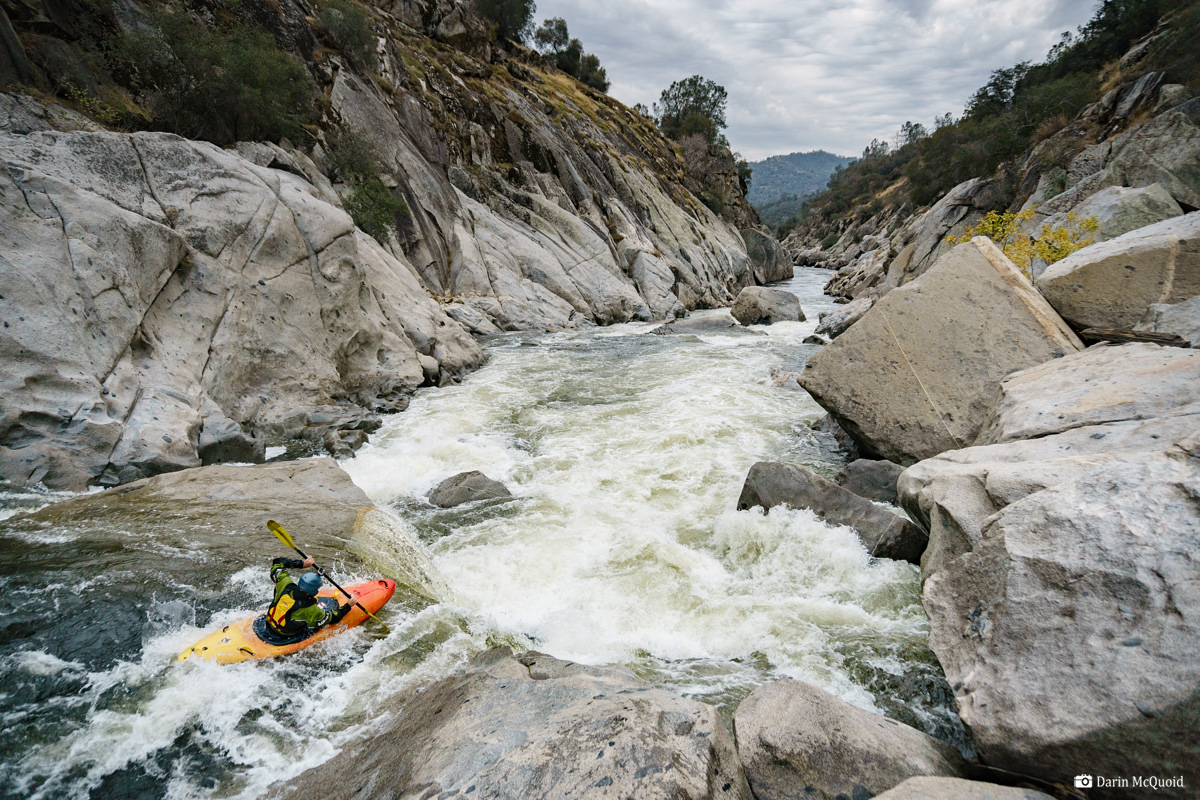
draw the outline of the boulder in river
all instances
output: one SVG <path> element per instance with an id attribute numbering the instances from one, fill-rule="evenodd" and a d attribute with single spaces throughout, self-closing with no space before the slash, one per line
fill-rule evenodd
<path id="1" fill-rule="evenodd" d="M 737 297 L 731 309 L 731 315 L 743 325 L 770 324 L 781 321 L 802 321 L 806 318 L 800 308 L 798 297 L 784 290 L 757 286 L 743 288 Z"/>
<path id="2" fill-rule="evenodd" d="M 1103 463 L 1079 477 L 1041 490 L 1009 505 L 986 521 L 979 544 L 927 579 L 923 600 L 930 619 L 930 643 L 955 691 L 959 712 L 986 763 L 1004 770 L 1069 785 L 1074 774 L 1181 777 L 1184 787 L 1160 796 L 1184 797 L 1200 783 L 1200 743 L 1195 734 L 1200 712 L 1200 665 L 1195 648 L 1200 638 L 1200 543 L 1200 434 L 1193 434 L 1166 450 Z M 1134 796 L 1120 790 L 1112 796 Z"/>
<path id="3" fill-rule="evenodd" d="M 1037 790 L 1021 787 L 1014 787 L 950 777 L 914 777 L 883 793 L 876 796 L 875 800 L 1053 800 L 1052 796 Z"/>
<path id="4" fill-rule="evenodd" d="M 727 312 L 716 314 L 708 314 L 701 316 L 688 316 L 687 318 L 671 320 L 654 328 L 649 333 L 653 335 L 682 335 L 686 334 L 697 335 L 747 335 L 762 336 L 762 332 L 749 330 L 729 316 Z"/>
<path id="5" fill-rule="evenodd" d="M 745 243 L 755 281 L 758 285 L 791 279 L 794 275 L 794 269 L 791 257 L 774 238 L 754 229 L 742 229 L 740 233 Z"/>
<path id="6" fill-rule="evenodd" d="M 300 775 L 276 794 L 286 800 L 323 796 L 362 800 L 382 797 L 481 797 L 527 800 L 573 797 L 606 798 L 671 798 L 675 800 L 752 800 L 731 738 L 715 708 L 649 685 L 624 668 L 583 666 L 534 652 L 514 656 L 507 648 L 494 648 L 475 657 L 462 673 L 442 679 L 419 691 L 391 701 L 380 711 L 391 712 L 379 732 L 365 740 L 350 743 L 331 760 Z"/>
<path id="7" fill-rule="evenodd" d="M 837 481 L 840 486 L 866 499 L 895 505 L 897 501 L 896 483 L 904 468 L 890 461 L 865 459 L 857 459 L 847 464 L 839 473 Z"/>
<path id="8" fill-rule="evenodd" d="M 761 506 L 765 511 L 777 505 L 811 509 L 820 518 L 832 525 L 844 525 L 854 528 L 872 556 L 918 562 L 926 544 L 926 533 L 911 522 L 821 477 L 802 465 L 785 462 L 759 462 L 751 466 L 738 501 L 738 510 Z"/>
<path id="9" fill-rule="evenodd" d="M 1037 286 L 1062 317 L 1078 328 L 1131 329 L 1140 323 L 1153 305 L 1178 303 L 1200 294 L 1200 212 L 1194 212 L 1131 231 L 1108 241 L 1086 247 L 1049 266 L 1037 280 Z"/>
<path id="10" fill-rule="evenodd" d="M 989 239 L 978 237 L 949 251 L 926 274 L 884 296 L 865 316 L 825 348 L 810 357 L 799 382 L 841 424 L 863 450 L 904 465 L 973 443 L 1001 379 L 1010 373 L 1083 349 L 1080 341 L 1015 266 Z"/>
<path id="11" fill-rule="evenodd" d="M 479 471 L 468 471 L 451 476 L 440 483 L 427 497 L 433 505 L 443 508 L 450 508 L 472 502 L 494 499 L 511 498 L 512 494 L 503 483 L 491 479 Z"/>
<path id="12" fill-rule="evenodd" d="M 755 800 L 869 798 L 887 790 L 914 776 L 963 776 L 968 769 L 957 749 L 892 719 L 860 709 L 816 687 L 788 678 L 758 688 L 738 706 L 734 719 L 739 756 Z"/>

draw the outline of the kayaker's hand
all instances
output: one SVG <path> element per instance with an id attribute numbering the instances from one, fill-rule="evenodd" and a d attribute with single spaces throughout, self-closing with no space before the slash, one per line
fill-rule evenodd
<path id="1" fill-rule="evenodd" d="M 314 566 L 314 559 L 311 557 L 307 557 L 303 563 L 303 567 L 307 568 Z"/>

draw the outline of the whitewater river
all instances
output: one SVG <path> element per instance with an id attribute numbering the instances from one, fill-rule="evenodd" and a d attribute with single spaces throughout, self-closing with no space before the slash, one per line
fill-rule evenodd
<path id="1" fill-rule="evenodd" d="M 786 288 L 799 295 L 810 321 L 756 328 L 762 335 L 646 335 L 653 325 L 632 324 L 581 332 L 499 337 L 488 344 L 489 363 L 459 385 L 423 391 L 344 467 L 375 502 L 390 509 L 417 533 L 454 593 L 430 606 L 392 604 L 382 615 L 393 630 L 386 636 L 369 624 L 289 659 L 229 666 L 173 661 L 178 652 L 210 629 L 252 613 L 270 594 L 264 564 L 231 564 L 214 580 L 233 588 L 215 596 L 173 580 L 170 565 L 204 556 L 147 521 L 144 529 L 46 530 L 0 521 L 4 590 L 0 601 L 0 797 L 249 797 L 330 757 L 386 697 L 447 674 L 485 646 L 500 643 L 591 664 L 623 663 L 654 683 L 718 706 L 727 715 L 755 687 L 782 675 L 810 681 L 855 704 L 886 713 L 944 738 L 959 742 L 944 684 L 928 650 L 916 567 L 869 557 L 851 530 L 826 526 L 805 510 L 735 511 L 745 472 L 758 459 L 795 459 L 832 477 L 843 461 L 833 441 L 809 428 L 822 412 L 806 394 L 771 379 L 772 371 L 798 372 L 815 347 L 801 343 L 832 304 L 820 291 L 829 273 L 804 269 Z M 516 499 L 453 510 L 433 509 L 423 498 L 442 478 L 475 468 L 507 484 Z M 111 556 L 116 542 L 162 554 L 162 569 L 147 569 Z M 30 603 L 46 610 L 45 622 L 29 614 Z"/>

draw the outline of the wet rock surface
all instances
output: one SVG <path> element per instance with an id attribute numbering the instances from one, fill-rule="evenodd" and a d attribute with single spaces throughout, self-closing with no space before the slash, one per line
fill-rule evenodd
<path id="1" fill-rule="evenodd" d="M 887 461 L 864 459 L 856 459 L 847 464 L 840 472 L 837 478 L 838 485 L 860 496 L 873 501 L 889 503 L 895 505 L 897 501 L 896 481 L 905 469 L 900 465 Z"/>
<path id="2" fill-rule="evenodd" d="M 259 166 L 233 153 L 169 135 L 45 132 L 0 137 L 0 157 L 5 164 L 0 283 L 6 323 L 0 343 L 6 401 L 0 421 L 0 472 L 8 481 L 71 489 L 116 484 L 221 458 L 258 459 L 262 445 L 300 434 L 320 441 L 327 431 L 343 429 L 341 415 L 357 419 L 388 407 L 427 380 L 422 357 L 430 358 L 436 374 L 450 378 L 475 367 L 483 356 L 471 337 L 426 294 L 411 269 L 355 228 L 347 213 L 323 200 L 316 188 L 293 173 Z M 313 417 L 340 403 L 340 413 L 319 424 Z"/>
<path id="3" fill-rule="evenodd" d="M 443 508 L 450 508 L 472 502 L 495 499 L 511 498 L 512 494 L 503 483 L 490 479 L 480 471 L 470 471 L 455 475 L 443 481 L 429 494 L 428 499 L 433 505 Z"/>
<path id="4" fill-rule="evenodd" d="M 741 762 L 756 800 L 788 800 L 801 797 L 828 800 L 850 797 L 871 797 L 891 789 L 912 776 L 964 776 L 968 766 L 955 748 L 894 720 L 858 708 L 822 690 L 799 681 L 785 679 L 758 688 L 739 705 L 734 718 Z"/>
<path id="5" fill-rule="evenodd" d="M 475 657 L 462 672 L 388 704 L 392 717 L 382 732 L 348 747 L 330 761 L 306 772 L 272 794 L 278 798 L 300 798 L 318 794 L 349 798 L 461 796 L 525 799 L 566 797 L 752 800 L 732 740 L 714 708 L 650 686 L 623 668 L 587 667 L 531 651 L 515 656 L 506 648 L 495 648 Z"/>
<path id="6" fill-rule="evenodd" d="M 875 556 L 910 561 L 917 564 L 926 545 L 926 533 L 911 522 L 838 485 L 823 478 L 802 465 L 784 462 L 759 462 L 751 467 L 738 501 L 739 511 L 759 506 L 766 511 L 777 505 L 810 509 L 820 518 L 833 525 L 844 525 L 854 528 L 870 553 Z"/>

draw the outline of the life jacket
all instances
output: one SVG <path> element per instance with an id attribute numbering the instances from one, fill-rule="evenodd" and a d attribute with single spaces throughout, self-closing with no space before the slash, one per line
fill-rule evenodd
<path id="1" fill-rule="evenodd" d="M 278 636 L 285 637 L 296 636 L 307 632 L 309 626 L 304 620 L 291 619 L 291 614 L 297 610 L 315 605 L 317 601 L 311 596 L 300 590 L 298 585 L 293 581 L 277 593 L 276 597 L 267 611 L 267 624 L 269 629 Z"/>

